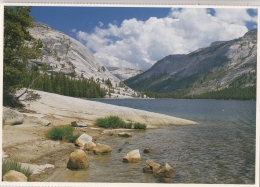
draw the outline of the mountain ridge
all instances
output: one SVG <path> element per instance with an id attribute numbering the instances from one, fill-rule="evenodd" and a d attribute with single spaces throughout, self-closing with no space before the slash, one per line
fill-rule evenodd
<path id="1" fill-rule="evenodd" d="M 151 92 L 165 94 L 179 94 L 187 97 L 195 95 L 199 95 L 211 92 L 222 90 L 230 87 L 237 78 L 246 74 L 250 74 L 247 83 L 241 83 L 240 88 L 256 85 L 256 73 L 257 39 L 257 29 L 254 29 L 244 34 L 244 36 L 230 41 L 220 41 L 212 42 L 210 46 L 196 50 L 188 54 L 169 55 L 158 61 L 148 70 L 141 74 L 124 81 L 128 86 L 139 91 Z"/>

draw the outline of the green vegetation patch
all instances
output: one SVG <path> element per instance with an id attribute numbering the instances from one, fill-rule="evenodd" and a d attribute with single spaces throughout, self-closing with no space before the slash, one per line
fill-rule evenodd
<path id="1" fill-rule="evenodd" d="M 19 163 L 17 159 L 13 160 L 9 159 L 5 159 L 4 161 L 3 159 L 2 166 L 2 178 L 8 171 L 12 170 L 16 170 L 15 171 L 23 173 L 27 178 L 32 174 L 32 170 L 28 167 L 22 167 L 21 163 Z"/>
<path id="2" fill-rule="evenodd" d="M 62 140 L 70 142 L 72 142 L 72 143 L 76 141 L 76 140 L 79 136 L 80 135 L 76 135 L 72 134 L 74 133 L 74 128 L 71 126 L 60 126 L 58 127 L 53 127 L 46 135 L 46 136 L 48 139 L 57 140 Z"/>
<path id="3" fill-rule="evenodd" d="M 138 122 L 136 123 L 134 123 L 134 129 L 144 129 L 145 130 L 146 129 L 146 125 Z"/>
<path id="4" fill-rule="evenodd" d="M 127 123 L 122 120 L 122 119 L 117 116 L 108 116 L 110 117 L 100 118 L 96 119 L 95 124 L 96 125 L 100 127 L 107 128 L 111 128 L 113 129 L 118 128 L 122 128 L 131 129 L 133 125 L 134 127 L 134 129 L 146 129 L 146 125 L 145 124 L 137 123 Z"/>

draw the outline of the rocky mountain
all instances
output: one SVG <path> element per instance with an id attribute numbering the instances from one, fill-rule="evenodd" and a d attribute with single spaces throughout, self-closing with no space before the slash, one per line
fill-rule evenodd
<path id="1" fill-rule="evenodd" d="M 145 71 L 139 70 L 138 70 L 127 68 L 110 67 L 106 67 L 111 73 L 112 74 L 118 78 L 119 80 L 123 81 L 130 78 L 135 76 Z"/>
<path id="2" fill-rule="evenodd" d="M 250 30 L 243 37 L 228 41 L 220 41 L 214 42 L 208 47 L 202 48 L 188 54 L 184 54 L 170 55 L 158 61 L 148 70 L 143 73 L 129 79 L 125 81 L 125 84 L 134 89 L 141 91 L 147 91 L 157 93 L 165 93 L 185 96 L 187 97 L 195 95 L 201 95 L 207 93 L 223 91 L 227 89 L 241 89 L 253 87 L 255 88 L 256 82 L 257 43 L 257 29 Z"/>
<path id="3" fill-rule="evenodd" d="M 70 37 L 59 31 L 53 29 L 49 26 L 45 24 L 39 23 L 34 23 L 34 27 L 29 29 L 30 34 L 36 39 L 40 39 L 43 45 L 42 50 L 42 59 L 30 59 L 29 66 L 37 65 L 40 66 L 46 65 L 48 69 L 47 72 L 50 73 L 62 73 L 68 75 L 72 75 L 78 77 L 82 77 L 89 78 L 93 77 L 96 81 L 100 82 L 101 86 L 107 88 L 107 85 L 101 80 L 110 80 L 112 84 L 112 88 L 113 90 L 111 94 L 112 97 L 133 97 L 134 91 L 126 86 L 122 84 L 120 80 L 109 72 L 105 66 L 93 55 L 89 49 L 78 41 Z"/>

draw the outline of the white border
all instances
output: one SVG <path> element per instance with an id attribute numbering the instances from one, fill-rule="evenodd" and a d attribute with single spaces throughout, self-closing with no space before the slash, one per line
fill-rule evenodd
<path id="1" fill-rule="evenodd" d="M 23 0 L 0 0 L 1 5 L 0 10 L 0 28 L 1 26 L 0 35 L 0 61 L 3 62 L 3 14 L 4 6 L 8 5 L 19 6 L 69 6 L 112 7 L 118 6 L 119 7 L 140 7 L 138 6 L 147 7 L 178 7 L 201 8 L 206 8 L 210 7 L 215 8 L 258 8 L 258 27 L 260 23 L 260 18 L 259 14 L 260 10 L 260 0 L 252 0 L 248 1 L 240 0 L 229 0 L 211 1 L 203 0 L 199 1 L 185 0 L 176 0 L 172 1 L 168 0 L 124 0 L 78 0 L 71 3 L 72 0 L 49 0 L 41 1 L 33 0 L 29 1 Z M 65 183 L 53 182 L 54 183 L 40 182 L 14 183 L 0 182 L 0 185 L 4 187 L 11 186 L 24 186 L 60 186 L 58 187 L 65 186 L 63 187 L 72 186 L 88 186 L 92 187 L 107 186 L 121 186 L 128 187 L 137 186 L 148 187 L 167 186 L 165 187 L 172 186 L 181 187 L 185 186 L 202 187 L 208 186 L 217 187 L 227 186 L 252 187 L 260 187 L 259 178 L 259 136 L 260 132 L 259 121 L 260 108 L 258 100 L 259 100 L 260 86 L 258 83 L 260 82 L 260 76 L 257 76 L 257 89 L 256 118 L 256 160 L 255 165 L 256 169 L 255 174 L 255 185 L 248 185 L 224 184 L 226 185 L 218 184 L 174 184 L 176 183 L 168 184 L 140 183 L 77 183 L 69 182 Z M 258 44 L 257 53 L 258 51 L 257 62 L 260 62 L 259 44 L 260 38 L 260 32 L 258 28 L 257 46 Z M 1 63 L 0 70 L 0 74 L 2 78 L 3 63 Z M 2 87 L 3 83 L 1 78 L 0 86 L 1 85 L 0 90 L 2 94 Z M 258 64 L 257 69 L 257 73 L 260 72 L 260 68 Z M 1 94 L 0 105 L 2 106 L 2 96 Z M 0 118 L 2 118 L 2 107 L 0 113 Z M 2 151 L 2 138 L 0 142 L 1 143 L 0 148 Z M 0 131 L 2 135 L 2 127 Z M 225 6 L 227 5 L 233 5 L 231 6 Z"/>

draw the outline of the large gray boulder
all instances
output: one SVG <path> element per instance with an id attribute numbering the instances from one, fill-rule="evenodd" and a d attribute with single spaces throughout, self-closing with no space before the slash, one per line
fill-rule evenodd
<path id="1" fill-rule="evenodd" d="M 13 110 L 9 108 L 3 107 L 3 116 L 4 124 L 7 125 L 13 125 L 22 124 L 24 122 L 24 118 L 23 114 L 20 113 L 20 112 Z"/>
<path id="2" fill-rule="evenodd" d="M 78 138 L 75 142 L 76 145 L 80 147 L 82 147 L 88 142 L 92 142 L 92 137 L 89 135 L 85 133 L 83 134 L 79 137 Z"/>
<path id="3" fill-rule="evenodd" d="M 11 170 L 7 172 L 3 177 L 3 181 L 6 182 L 27 182 L 28 179 L 23 173 L 15 171 L 16 170 Z"/>
<path id="4" fill-rule="evenodd" d="M 85 169 L 89 167 L 89 163 L 88 158 L 86 154 L 83 150 L 78 149 L 76 150 L 70 154 L 70 156 L 69 160 L 67 164 L 67 168 L 70 169 Z"/>
<path id="5" fill-rule="evenodd" d="M 137 150 L 133 150 L 126 154 L 123 158 L 123 162 L 134 163 L 141 161 L 141 156 L 139 150 L 140 149 L 135 149 Z"/>

